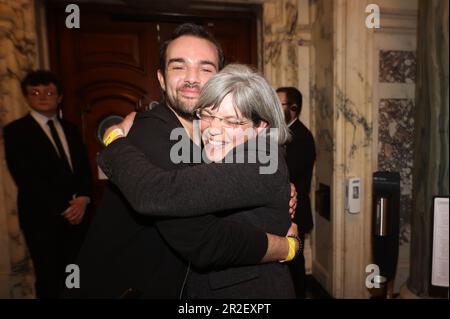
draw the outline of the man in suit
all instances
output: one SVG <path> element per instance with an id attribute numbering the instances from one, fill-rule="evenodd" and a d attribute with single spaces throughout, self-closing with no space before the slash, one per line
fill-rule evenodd
<path id="1" fill-rule="evenodd" d="M 91 173 L 86 150 L 76 126 L 58 117 L 58 106 L 62 99 L 62 86 L 54 74 L 46 70 L 30 71 L 22 82 L 22 90 L 25 98 L 31 108 L 32 112 L 4 127 L 5 150 L 7 165 L 18 188 L 18 203 L 19 222 L 27 244 L 34 267 L 36 280 L 35 284 L 37 298 L 57 298 L 64 282 L 66 266 L 74 262 L 84 236 L 86 228 L 85 212 L 91 196 Z"/>
<path id="2" fill-rule="evenodd" d="M 294 222 L 298 225 L 299 235 L 300 239 L 304 242 L 305 235 L 310 232 L 313 227 L 310 198 L 309 198 L 313 168 L 316 157 L 314 138 L 306 126 L 301 122 L 299 118 L 302 108 L 302 95 L 300 91 L 293 87 L 282 87 L 277 89 L 277 93 L 283 108 L 285 119 L 291 131 L 292 139 L 286 146 L 286 158 L 291 181 L 295 185 L 297 192 L 298 205 L 295 213 Z M 289 265 L 294 282 L 297 298 L 305 298 L 305 262 L 302 250 L 298 257 Z"/>
<path id="3" fill-rule="evenodd" d="M 179 298 L 191 295 L 186 284 L 192 265 L 199 267 L 256 264 L 264 260 L 282 260 L 288 255 L 288 245 L 285 238 L 268 234 L 249 224 L 233 222 L 210 215 L 197 217 L 169 219 L 151 218 L 140 215 L 133 210 L 118 189 L 110 184 L 105 192 L 80 254 L 79 265 L 84 278 L 80 289 L 68 290 L 68 297 L 89 298 Z M 192 164 L 182 163 L 174 163 L 170 158 L 170 151 L 176 142 L 171 137 L 171 132 L 176 128 L 185 127 L 187 136 L 192 130 L 192 111 L 197 101 L 201 89 L 208 79 L 222 68 L 224 63 L 223 53 L 215 39 L 200 26 L 185 24 L 179 26 L 170 39 L 162 45 L 160 52 L 160 66 L 158 76 L 165 99 L 151 111 L 142 112 L 138 114 L 128 136 L 130 143 L 140 149 L 153 164 L 165 169 L 179 169 Z"/>

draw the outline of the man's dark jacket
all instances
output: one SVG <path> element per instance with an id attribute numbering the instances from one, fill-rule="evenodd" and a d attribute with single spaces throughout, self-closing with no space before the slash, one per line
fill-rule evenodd
<path id="1" fill-rule="evenodd" d="M 73 196 L 91 196 L 91 173 L 87 153 L 80 134 L 76 126 L 64 120 L 59 120 L 64 132 L 69 149 L 73 171 L 69 169 L 68 165 L 63 163 L 51 141 L 35 119 L 30 114 L 11 123 L 4 128 L 5 154 L 9 169 L 18 189 L 18 195 L 17 199 L 19 222 L 22 230 L 33 262 L 36 279 L 36 293 L 38 298 L 57 298 L 64 281 L 66 265 L 73 263 L 80 248 L 87 228 L 87 215 L 79 225 L 72 225 L 61 215 L 69 206 Z"/>
<path id="2" fill-rule="evenodd" d="M 49 227 L 57 219 L 61 219 L 61 213 L 69 207 L 69 203 L 74 193 L 78 196 L 90 196 L 91 192 L 90 168 L 85 148 L 78 130 L 74 125 L 64 120 L 59 120 L 64 131 L 69 149 L 74 172 L 68 171 L 62 162 L 53 144 L 34 118 L 29 114 L 4 127 L 3 131 L 5 144 L 5 153 L 8 166 L 18 188 L 18 209 L 20 225 L 23 228 Z"/>
<path id="3" fill-rule="evenodd" d="M 135 147 L 125 139 L 117 140 L 99 155 L 99 164 L 105 173 L 120 189 L 133 207 L 142 214 L 153 216 L 196 216 L 206 214 L 214 214 L 224 220 L 253 225 L 269 233 L 284 236 L 291 224 L 289 212 L 289 187 L 287 167 L 276 142 L 268 143 L 269 138 L 259 135 L 257 139 L 241 144 L 228 153 L 224 163 L 215 163 L 199 165 L 179 170 L 164 170 L 154 165 Z M 293 298 L 295 294 L 287 264 L 276 262 L 241 266 L 234 265 L 209 267 L 202 269 L 192 267 L 187 283 L 188 298 L 250 298 L 254 299 L 267 298 Z M 267 153 L 271 155 L 270 166 L 273 170 L 269 172 L 267 162 L 262 160 Z M 238 163 L 237 158 L 245 159 Z M 249 160 L 254 155 L 254 161 Z"/>
<path id="4" fill-rule="evenodd" d="M 313 168 L 316 157 L 314 138 L 308 129 L 300 120 L 296 119 L 294 123 L 290 127 L 292 138 L 291 142 L 286 147 L 286 158 L 291 182 L 295 185 L 298 195 L 297 197 L 298 201 L 294 222 L 298 225 L 299 232 L 304 233 L 308 233 L 313 227 L 313 221 L 311 209 L 310 195 L 310 191 Z"/>

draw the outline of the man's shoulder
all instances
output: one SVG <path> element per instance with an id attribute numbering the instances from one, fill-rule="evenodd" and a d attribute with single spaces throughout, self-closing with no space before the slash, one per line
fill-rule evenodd
<path id="1" fill-rule="evenodd" d="M 146 138 L 146 142 L 155 141 L 161 142 L 161 139 L 168 140 L 168 137 L 174 129 L 182 126 L 176 116 L 163 104 L 159 104 L 151 110 L 137 113 L 133 125 L 128 136 L 133 140 L 140 140 L 144 135 Z"/>
<path id="2" fill-rule="evenodd" d="M 305 138 L 309 139 L 313 139 L 313 136 L 311 132 L 300 120 L 296 120 L 290 128 L 292 135 L 293 139 L 305 139 Z"/>
<path id="3" fill-rule="evenodd" d="M 137 114 L 135 118 L 135 122 L 138 121 L 153 121 L 160 122 L 168 124 L 170 124 L 174 122 L 174 116 L 168 108 L 167 106 L 161 103 L 158 103 L 150 110 L 139 112 Z"/>
<path id="4" fill-rule="evenodd" d="M 59 119 L 59 123 L 60 122 L 62 126 L 66 128 L 74 131 L 78 131 L 78 127 L 75 124 L 68 120 L 64 119 Z"/>
<path id="5" fill-rule="evenodd" d="M 170 156 L 172 146 L 177 142 L 171 138 L 171 134 L 175 128 L 182 126 L 181 124 L 173 112 L 164 105 L 161 104 L 149 111 L 139 112 L 136 116 L 133 124 L 126 139 L 146 155 L 152 162 L 158 166 L 168 169 L 172 168 L 172 162 Z"/>
<path id="6" fill-rule="evenodd" d="M 12 133 L 18 130 L 21 130 L 28 126 L 30 122 L 32 119 L 30 115 L 28 114 L 18 119 L 13 121 L 8 124 L 3 128 L 4 132 Z"/>
<path id="7" fill-rule="evenodd" d="M 313 136 L 309 129 L 300 121 L 296 121 L 295 128 L 293 124 L 291 127 L 292 139 L 287 145 L 286 149 L 288 157 L 294 154 L 306 154 L 310 156 L 315 157 L 315 141 Z"/>

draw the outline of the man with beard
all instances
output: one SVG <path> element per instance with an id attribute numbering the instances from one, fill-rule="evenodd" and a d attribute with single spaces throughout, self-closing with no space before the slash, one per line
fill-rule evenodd
<path id="1" fill-rule="evenodd" d="M 113 185 L 109 185 L 104 195 L 89 232 L 78 261 L 82 278 L 80 288 L 68 291 L 69 296 L 83 298 L 181 298 L 187 295 L 186 283 L 191 264 L 196 267 L 219 267 L 256 264 L 265 261 L 284 260 L 288 255 L 289 245 L 286 238 L 267 234 L 250 225 L 223 220 L 213 215 L 190 218 L 167 219 L 161 218 L 150 218 L 137 214 L 129 205 L 124 197 Z M 152 110 L 138 114 L 128 136 L 129 141 L 145 153 L 149 160 L 164 169 L 179 169 L 191 164 L 174 164 L 170 158 L 170 150 L 177 141 L 172 141 L 169 136 L 173 129 L 183 126 L 186 130 L 186 135 L 192 136 L 192 111 L 197 101 L 201 89 L 208 79 L 222 68 L 224 63 L 223 53 L 215 39 L 201 27 L 191 24 L 179 25 L 169 40 L 162 45 L 160 52 L 160 68 L 157 75 L 163 92 L 164 100 Z"/>

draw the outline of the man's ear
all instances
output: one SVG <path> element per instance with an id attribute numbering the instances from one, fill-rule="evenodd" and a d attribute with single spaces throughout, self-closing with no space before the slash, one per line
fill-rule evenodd
<path id="1" fill-rule="evenodd" d="M 58 100 L 57 101 L 59 105 L 62 101 L 63 97 L 63 95 L 62 94 L 58 96 Z"/>
<path id="2" fill-rule="evenodd" d="M 157 71 L 157 77 L 161 87 L 164 92 L 166 90 L 165 81 L 163 73 L 159 68 Z"/>
<path id="3" fill-rule="evenodd" d="M 297 104 L 293 104 L 289 107 L 290 111 L 296 112 L 298 109 L 298 108 Z"/>

